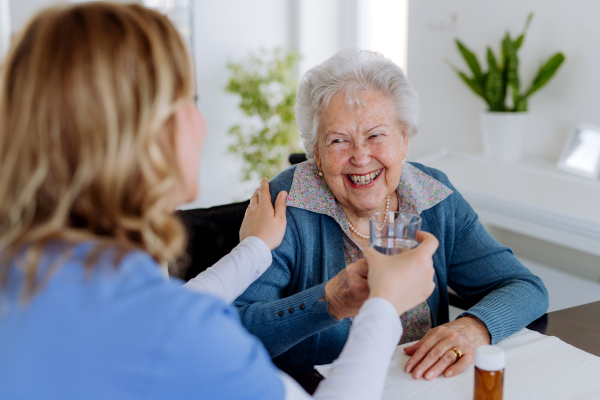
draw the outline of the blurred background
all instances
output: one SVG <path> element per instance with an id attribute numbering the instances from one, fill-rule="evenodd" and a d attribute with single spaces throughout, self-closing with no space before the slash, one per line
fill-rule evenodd
<path id="1" fill-rule="evenodd" d="M 147 0 L 138 2 L 167 13 L 188 41 L 196 66 L 198 105 L 206 117 L 209 132 L 203 151 L 200 175 L 201 196 L 184 208 L 208 207 L 247 199 L 263 174 L 272 174 L 287 166 L 288 153 L 301 152 L 293 119 L 293 92 L 302 74 L 344 48 L 355 47 L 379 51 L 402 67 L 421 99 L 422 123 L 420 131 L 411 144 L 409 159 L 445 165 L 448 173 L 499 241 L 510 246 L 536 272 L 545 271 L 545 281 L 567 289 L 551 298 L 551 310 L 600 299 L 600 195 L 600 182 L 557 172 L 555 167 L 571 131 L 582 122 L 600 126 L 600 53 L 595 48 L 600 39 L 600 3 L 596 0 L 250 0 Z M 458 38 L 473 52 L 485 69 L 487 45 L 498 55 L 503 37 L 508 30 L 514 40 L 523 30 L 529 13 L 535 13 L 519 52 L 518 72 L 523 86 L 528 86 L 551 55 L 560 52 L 567 58 L 547 84 L 528 101 L 529 110 L 519 163 L 489 163 L 484 156 L 479 114 L 486 109 L 486 103 L 469 89 L 452 68 L 470 71 L 454 40 Z M 20 29 L 35 12 L 58 1 L 48 0 L 0 0 L 0 38 L 3 53 L 12 34 Z M 486 175 L 472 175 L 479 170 L 506 177 L 496 187 L 485 187 Z"/>

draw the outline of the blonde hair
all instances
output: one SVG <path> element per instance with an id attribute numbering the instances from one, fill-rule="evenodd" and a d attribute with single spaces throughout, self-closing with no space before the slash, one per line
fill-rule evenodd
<path id="1" fill-rule="evenodd" d="M 174 261 L 185 245 L 184 229 L 168 208 L 167 194 L 179 183 L 180 175 L 174 153 L 175 112 L 194 96 L 192 65 L 187 50 L 177 31 L 165 17 L 141 6 L 98 2 L 49 9 L 37 15 L 13 44 L 3 66 L 0 89 L 0 285 L 7 284 L 11 264 L 16 263 L 26 276 L 23 292 L 27 298 L 39 287 L 38 267 L 44 248 L 53 243 L 77 244 L 88 241 L 95 243 L 94 258 L 109 248 L 118 249 L 119 258 L 132 249 L 146 250 L 159 263 Z M 94 260 L 88 259 L 87 266 L 92 269 Z"/>

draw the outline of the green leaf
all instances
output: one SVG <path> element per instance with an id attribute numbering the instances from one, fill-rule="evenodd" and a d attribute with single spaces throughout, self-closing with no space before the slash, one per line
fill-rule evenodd
<path id="1" fill-rule="evenodd" d="M 485 102 L 486 100 L 483 91 L 484 86 L 486 77 L 486 74 L 483 75 L 478 79 L 468 77 L 465 73 L 461 71 L 449 61 L 445 60 L 449 67 L 456 72 L 463 82 L 469 86 L 474 93 L 482 97 Z"/>
<path id="2" fill-rule="evenodd" d="M 504 111 L 504 97 L 505 93 L 502 75 L 493 52 L 489 46 L 487 49 L 487 57 L 489 68 L 487 77 L 484 88 L 484 95 L 490 107 L 490 111 Z"/>
<path id="3" fill-rule="evenodd" d="M 457 71 L 458 74 L 463 81 L 478 95 L 485 99 L 484 93 L 483 92 L 483 88 L 478 80 L 471 78 L 469 78 L 466 74 L 461 71 Z"/>
<path id="4" fill-rule="evenodd" d="M 517 50 L 521 47 L 524 40 L 524 33 L 523 33 L 515 40 L 514 45 L 515 49 Z"/>
<path id="5" fill-rule="evenodd" d="M 522 96 L 524 97 L 519 96 L 516 102 L 515 101 L 514 110 L 516 112 L 523 112 L 527 111 L 528 107 L 528 101 L 527 97 Z"/>
<path id="6" fill-rule="evenodd" d="M 503 69 L 507 68 L 506 67 L 506 62 L 508 49 L 507 48 L 508 44 L 511 40 L 508 32 L 506 32 L 505 37 L 502 39 L 501 44 L 501 58 L 502 56 Z"/>
<path id="7" fill-rule="evenodd" d="M 511 88 L 513 99 L 513 104 L 516 106 L 519 101 L 520 95 L 520 81 L 518 71 L 518 67 L 519 63 L 514 43 L 511 40 L 508 33 L 507 33 L 503 41 L 503 48 L 505 49 L 506 57 L 505 63 L 506 85 Z"/>
<path id="8" fill-rule="evenodd" d="M 479 63 L 474 53 L 469 50 L 459 39 L 455 39 L 458 48 L 465 61 L 473 74 L 474 78 L 479 80 L 481 78 L 482 74 L 481 68 Z"/>
<path id="9" fill-rule="evenodd" d="M 532 11 L 528 16 L 522 34 L 515 40 L 514 45 L 516 50 L 519 50 L 524 40 L 525 34 L 527 31 L 529 27 L 534 14 Z"/>
<path id="10" fill-rule="evenodd" d="M 529 89 L 527 91 L 524 97 L 528 97 L 537 91 L 547 83 L 551 79 L 558 69 L 562 64 L 564 62 L 565 58 L 563 54 L 559 52 L 552 56 L 540 69 Z"/>

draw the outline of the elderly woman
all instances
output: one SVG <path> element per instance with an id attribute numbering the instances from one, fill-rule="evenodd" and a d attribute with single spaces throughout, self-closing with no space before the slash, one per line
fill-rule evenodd
<path id="1" fill-rule="evenodd" d="M 436 289 L 428 300 L 400 316 L 404 330 L 401 343 L 421 340 L 404 350 L 411 357 L 405 369 L 416 378 L 432 379 L 443 373 L 448 377 L 459 373 L 472 362 L 478 345 L 492 344 L 521 329 L 544 313 L 548 306 L 548 295 L 543 283 L 520 263 L 509 249 L 500 245 L 483 227 L 474 211 L 442 172 L 417 163 L 406 163 L 409 141 L 417 132 L 419 111 L 418 97 L 400 68 L 379 54 L 368 51 L 346 50 L 306 72 L 298 88 L 296 111 L 299 130 L 309 160 L 284 171 L 271 181 L 271 193 L 287 190 L 287 227 L 283 242 L 274 252 L 272 266 L 236 300 L 243 324 L 263 341 L 277 365 L 289 373 L 308 372 L 316 365 L 329 363 L 338 356 L 347 338 L 354 317 L 369 294 L 366 263 L 362 259 L 362 249 L 369 246 L 369 216 L 376 212 L 397 210 L 418 213 L 422 219 L 422 229 L 435 235 L 441 243 L 434 258 Z M 457 319 L 449 323 L 448 285 L 472 306 Z"/>

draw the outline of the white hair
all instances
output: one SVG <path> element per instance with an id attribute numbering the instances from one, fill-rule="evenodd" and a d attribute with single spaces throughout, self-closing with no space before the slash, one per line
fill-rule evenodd
<path id="1" fill-rule="evenodd" d="M 409 139 L 417 133 L 419 122 L 419 99 L 417 94 L 410 84 L 402 69 L 378 52 L 354 49 L 347 49 L 336 54 L 321 64 L 314 67 L 305 73 L 300 82 L 297 90 L 295 110 L 299 134 L 309 160 L 314 159 L 314 151 L 318 138 L 318 119 L 320 112 L 326 109 L 333 96 L 344 93 L 348 105 L 364 105 L 363 96 L 368 91 L 378 91 L 393 101 L 397 121 L 402 126 L 405 133 Z"/>

